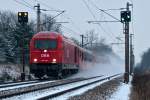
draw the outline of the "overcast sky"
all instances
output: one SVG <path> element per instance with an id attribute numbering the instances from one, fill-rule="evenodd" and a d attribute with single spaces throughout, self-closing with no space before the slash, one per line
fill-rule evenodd
<path id="1" fill-rule="evenodd" d="M 55 19 L 58 21 L 66 21 L 70 23 L 62 25 L 65 26 L 61 28 L 63 29 L 63 34 L 68 35 L 66 36 L 72 37 L 72 36 L 78 39 L 80 39 L 80 34 L 84 34 L 88 31 L 91 30 L 95 30 L 96 33 L 98 33 L 100 38 L 105 38 L 107 43 L 109 44 L 115 42 L 122 42 L 118 40 L 117 41 L 116 37 L 124 37 L 122 24 L 120 23 L 100 23 L 100 25 L 96 24 L 88 24 L 87 21 L 90 20 L 115 20 L 98 10 L 96 7 L 103 9 L 112 9 L 125 8 L 128 0 L 15 0 L 24 3 L 26 2 L 28 3 L 32 6 L 36 5 L 39 1 L 40 4 L 42 9 L 53 10 L 65 10 L 66 12 L 60 16 Z M 136 58 L 136 62 L 140 62 L 140 58 L 144 51 L 146 51 L 150 46 L 150 41 L 149 37 L 150 37 L 149 33 L 150 25 L 150 14 L 148 10 L 150 9 L 150 5 L 149 7 L 150 1 L 148 0 L 129 0 L 130 3 L 133 2 L 133 14 L 132 21 L 130 24 L 130 33 L 134 33 L 134 49 Z M 19 11 L 28 11 L 29 13 L 29 18 L 36 19 L 36 11 L 30 8 L 25 6 L 18 3 L 13 0 L 1 0 L 0 5 L 0 9 L 3 10 L 10 10 L 16 13 Z M 116 46 L 114 45 L 113 47 L 116 53 L 117 52 L 123 59 L 124 55 L 124 45 Z M 120 19 L 120 11 L 118 10 L 114 10 L 112 11 L 108 11 L 108 14 L 109 13 Z M 42 12 L 54 16 L 57 15 L 57 12 L 49 11 L 45 12 Z M 88 4 L 88 6 L 90 10 L 88 10 L 87 6 Z"/>

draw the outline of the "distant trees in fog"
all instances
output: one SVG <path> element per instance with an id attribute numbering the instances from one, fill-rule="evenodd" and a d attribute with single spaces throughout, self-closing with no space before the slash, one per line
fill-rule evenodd
<path id="1" fill-rule="evenodd" d="M 147 51 L 143 53 L 141 60 L 142 61 L 138 64 L 137 65 L 134 70 L 134 73 L 137 74 L 141 74 L 150 73 L 150 49 L 147 50 Z"/>
<path id="2" fill-rule="evenodd" d="M 100 39 L 98 36 L 99 33 L 97 33 L 93 30 L 89 30 L 91 31 L 87 31 L 85 35 L 84 33 L 84 45 L 83 43 L 84 48 L 86 48 L 92 51 L 94 51 L 94 53 L 97 53 L 99 55 L 104 55 L 109 53 L 113 53 L 113 51 L 110 45 L 109 45 L 105 43 L 105 39 L 104 38 Z M 79 41 L 72 37 L 71 39 L 77 44 L 81 46 L 81 41 Z"/>

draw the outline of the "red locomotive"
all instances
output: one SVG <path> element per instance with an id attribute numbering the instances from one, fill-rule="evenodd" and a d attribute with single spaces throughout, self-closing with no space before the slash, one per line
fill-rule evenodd
<path id="1" fill-rule="evenodd" d="M 59 33 L 55 32 L 40 32 L 36 34 L 35 34 L 31 40 L 30 43 L 30 72 L 39 78 L 43 77 L 44 75 L 57 77 L 61 77 L 70 73 L 74 73 L 78 71 L 79 67 L 82 66 L 83 62 L 86 60 L 92 60 L 93 58 L 92 54 L 88 51 L 78 46 L 71 40 L 65 37 Z"/>

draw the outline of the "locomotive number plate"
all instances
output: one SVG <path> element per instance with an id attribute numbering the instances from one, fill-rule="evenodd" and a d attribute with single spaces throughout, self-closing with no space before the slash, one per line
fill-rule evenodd
<path id="1" fill-rule="evenodd" d="M 49 54 L 41 54 L 41 57 L 50 57 Z"/>

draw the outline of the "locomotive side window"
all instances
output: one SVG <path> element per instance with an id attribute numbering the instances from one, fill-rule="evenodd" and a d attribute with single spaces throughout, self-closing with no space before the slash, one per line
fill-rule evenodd
<path id="1" fill-rule="evenodd" d="M 55 49 L 57 46 L 57 41 L 55 40 L 35 40 L 35 48 L 38 49 Z"/>

